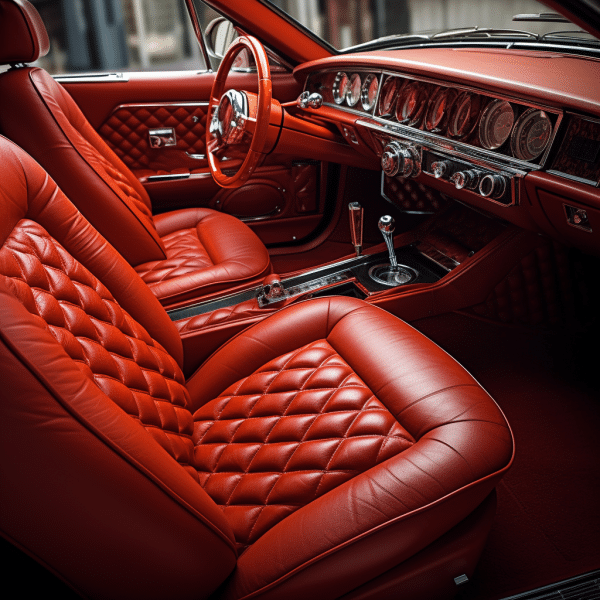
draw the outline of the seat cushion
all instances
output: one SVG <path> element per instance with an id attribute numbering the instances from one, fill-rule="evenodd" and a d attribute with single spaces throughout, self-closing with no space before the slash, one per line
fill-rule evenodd
<path id="1" fill-rule="evenodd" d="M 499 408 L 471 376 L 446 353 L 407 324 L 383 310 L 352 298 L 332 297 L 292 305 L 239 334 L 219 350 L 187 381 L 194 421 L 194 467 L 205 490 L 222 509 L 232 528 L 242 556 L 223 593 L 223 598 L 305 598 L 319 588 L 320 597 L 338 597 L 416 554 L 470 514 L 488 495 L 512 460 L 512 434 Z"/>
<path id="2" fill-rule="evenodd" d="M 134 268 L 164 305 L 170 305 L 189 299 L 232 288 L 239 285 L 259 281 L 270 272 L 270 261 L 268 253 L 264 245 L 249 227 L 236 218 L 210 209 L 190 208 L 154 216 L 155 225 L 166 250 L 167 259 L 143 263 Z"/>

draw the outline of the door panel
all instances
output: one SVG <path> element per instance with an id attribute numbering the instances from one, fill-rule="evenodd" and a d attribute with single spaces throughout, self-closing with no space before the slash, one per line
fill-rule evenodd
<path id="1" fill-rule="evenodd" d="M 236 190 L 223 190 L 214 183 L 209 172 L 205 146 L 208 100 L 214 78 L 213 72 L 131 73 L 121 80 L 76 82 L 73 78 L 63 84 L 75 99 L 90 122 L 108 144 L 141 181 L 150 195 L 155 213 L 191 206 L 206 206 L 238 216 L 246 221 L 266 243 L 287 242 L 307 236 L 320 222 L 323 208 L 319 199 L 319 165 L 310 161 L 294 162 L 292 156 L 271 155 L 243 188 Z M 272 73 L 273 97 L 283 102 L 295 99 L 302 88 L 289 73 Z M 257 82 L 255 73 L 230 74 L 228 86 L 256 92 Z M 175 145 L 151 148 L 150 130 L 173 128 Z"/>
<path id="2" fill-rule="evenodd" d="M 99 129 L 100 134 L 122 160 L 136 175 L 139 179 L 155 175 L 163 175 L 184 170 L 192 171 L 207 168 L 205 148 L 206 122 L 208 103 L 177 103 L 133 104 L 121 105 L 117 107 Z M 167 128 L 173 130 L 173 146 L 161 146 L 153 148 L 150 143 L 151 132 Z"/>

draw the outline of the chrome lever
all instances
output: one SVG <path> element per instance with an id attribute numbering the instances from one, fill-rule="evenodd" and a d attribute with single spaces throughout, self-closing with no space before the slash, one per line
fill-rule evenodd
<path id="1" fill-rule="evenodd" d="M 364 210 L 358 202 L 353 202 L 348 204 L 350 229 L 352 243 L 355 249 L 357 257 L 361 255 L 362 250 L 363 230 L 363 220 Z"/>
<path id="2" fill-rule="evenodd" d="M 175 146 L 177 143 L 175 131 L 173 127 L 164 127 L 166 128 L 154 129 L 148 129 L 149 143 L 151 148 L 160 148 L 168 146 Z"/>
<path id="3" fill-rule="evenodd" d="M 395 253 L 393 242 L 393 233 L 395 229 L 395 220 L 389 215 L 383 215 L 378 222 L 378 227 L 382 234 L 388 250 L 390 259 L 390 268 L 393 272 L 399 269 Z"/>

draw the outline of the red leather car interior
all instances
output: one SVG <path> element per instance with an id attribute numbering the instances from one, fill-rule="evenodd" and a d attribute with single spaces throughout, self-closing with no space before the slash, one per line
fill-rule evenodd
<path id="1" fill-rule="evenodd" d="M 132 268 L 86 220 L 38 164 L 12 142 L 0 138 L 0 378 L 4 383 L 0 408 L 0 438 L 11 452 L 2 452 L 0 532 L 88 597 L 207 598 L 334 598 L 355 589 L 403 563 L 469 517 L 488 496 L 512 461 L 513 443 L 510 429 L 495 402 L 459 364 L 428 339 L 389 313 L 355 298 L 331 297 L 291 305 L 237 335 L 215 352 L 186 382 L 182 374 L 183 354 L 178 331 L 149 289 Z"/>
<path id="2" fill-rule="evenodd" d="M 241 284 L 258 281 L 271 270 L 265 245 L 242 223 L 213 211 L 175 211 L 170 223 L 183 222 L 185 230 L 178 233 L 167 225 L 168 240 L 163 240 L 151 212 L 151 205 L 147 192 L 127 167 L 94 130 L 67 91 L 41 68 L 12 68 L 0 77 L 0 129 L 41 163 L 82 212 L 124 257 L 143 274 L 149 271 L 155 273 L 147 282 L 164 305 L 169 305 Z M 0 39 L 0 62 L 19 62 L 36 60 L 48 50 L 47 36 L 35 8 L 25 0 L 14 3 L 8 0 L 0 0 L 0 18 L 5 28 L 9 26 L 31 41 L 20 56 L 14 56 L 14 47 L 9 44 L 15 33 Z M 190 259 L 192 247 L 198 250 L 197 260 Z M 203 237 L 209 231 L 212 238 Z M 227 238 L 228 244 L 218 241 Z"/>

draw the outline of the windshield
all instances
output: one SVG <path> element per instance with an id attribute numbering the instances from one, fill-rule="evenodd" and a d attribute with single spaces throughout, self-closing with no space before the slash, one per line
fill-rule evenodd
<path id="1" fill-rule="evenodd" d="M 552 12 L 548 7 L 533 0 L 290 0 L 266 0 L 287 14 L 335 49 L 343 50 L 384 37 L 411 34 L 424 34 L 430 36 L 436 33 L 457 29 L 488 28 L 506 30 L 520 30 L 541 36 L 553 32 L 569 32 L 568 36 L 551 36 L 552 43 L 570 43 L 575 38 L 594 40 L 592 36 L 579 31 L 579 27 L 569 22 L 546 22 L 534 20 L 512 21 L 515 15 L 533 15 Z M 388 45 L 399 45 L 399 39 L 391 39 Z M 466 36 L 474 37 L 472 30 Z M 443 38 L 435 38 L 441 42 Z M 532 35 L 529 39 L 536 40 Z"/>

